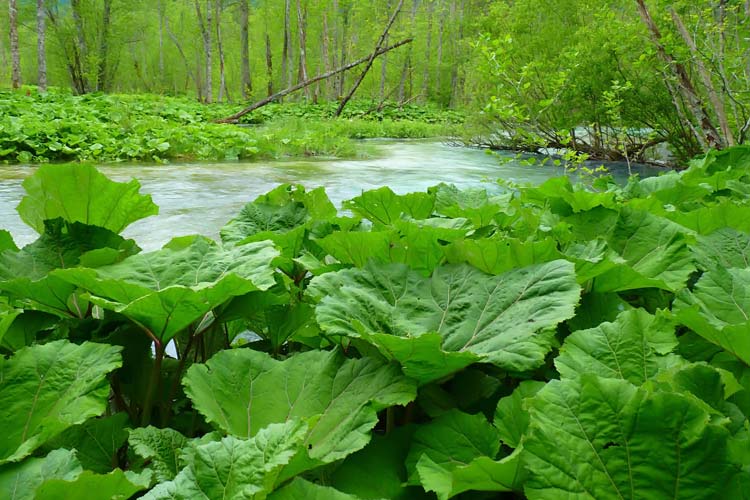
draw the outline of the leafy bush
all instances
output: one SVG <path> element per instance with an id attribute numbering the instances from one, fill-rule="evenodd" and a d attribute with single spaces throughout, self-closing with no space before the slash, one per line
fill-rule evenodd
<path id="1" fill-rule="evenodd" d="M 750 147 L 739 147 L 698 159 L 686 170 L 616 186 L 604 178 L 587 187 L 556 177 L 537 187 L 511 186 L 500 195 L 439 185 L 425 192 L 400 195 L 385 187 L 363 193 L 343 205 L 351 215 L 341 216 L 322 190 L 283 185 L 249 203 L 222 229 L 220 243 L 201 236 L 178 237 L 156 252 L 141 253 L 135 242 L 117 235 L 127 224 L 157 211 L 149 197 L 138 194 L 138 183 L 118 184 L 85 165 L 43 166 L 23 184 L 28 194 L 18 208 L 23 219 L 41 233 L 37 241 L 19 250 L 7 233 L 0 233 L 0 350 L 0 422 L 6 436 L 0 445 L 0 493 L 8 498 L 82 498 L 95 492 L 102 498 L 271 498 L 486 498 L 486 491 L 528 498 L 741 498 L 750 482 L 747 448 L 750 410 L 750 265 Z"/>

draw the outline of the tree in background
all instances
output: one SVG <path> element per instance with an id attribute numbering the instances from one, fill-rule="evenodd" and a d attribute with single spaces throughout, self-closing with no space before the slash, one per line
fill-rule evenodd
<path id="1" fill-rule="evenodd" d="M 9 0 L 9 24 L 10 46 L 12 64 L 11 73 L 12 88 L 19 88 L 21 85 L 21 75 L 20 54 L 18 32 L 18 13 L 16 0 Z"/>

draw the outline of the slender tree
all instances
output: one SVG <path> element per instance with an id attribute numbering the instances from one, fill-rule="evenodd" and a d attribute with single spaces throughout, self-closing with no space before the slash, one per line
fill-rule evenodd
<path id="1" fill-rule="evenodd" d="M 213 65 L 212 54 L 213 50 L 211 33 L 212 29 L 213 14 L 212 1 L 206 0 L 206 13 L 205 20 L 201 9 L 200 0 L 194 0 L 197 18 L 203 41 L 205 66 L 205 91 L 204 98 L 207 103 L 213 102 L 213 74 L 212 69 Z"/>
<path id="2" fill-rule="evenodd" d="M 104 91 L 108 90 L 108 68 L 109 46 L 109 37 L 111 20 L 112 0 L 104 0 L 102 15 L 102 27 L 100 37 L 98 64 L 97 79 L 96 89 L 99 91 Z"/>
<path id="3" fill-rule="evenodd" d="M 252 83 L 250 65 L 249 40 L 249 7 L 248 0 L 240 0 L 239 4 L 240 14 L 240 35 L 241 71 L 241 94 L 243 99 L 247 99 L 252 91 Z"/>
<path id="4" fill-rule="evenodd" d="M 37 0 L 36 20 L 37 36 L 37 44 L 38 80 L 37 84 L 41 92 L 45 92 L 47 88 L 46 46 L 46 23 L 45 0 Z"/>
<path id="5" fill-rule="evenodd" d="M 12 88 L 18 88 L 21 86 L 21 72 L 20 55 L 18 34 L 17 5 L 16 0 L 9 0 L 9 16 L 10 46 L 12 62 L 11 74 Z"/>

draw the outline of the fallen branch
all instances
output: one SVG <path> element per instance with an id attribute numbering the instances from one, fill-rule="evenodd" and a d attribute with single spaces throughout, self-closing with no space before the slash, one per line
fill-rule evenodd
<path id="1" fill-rule="evenodd" d="M 404 0 L 400 0 L 388 22 L 375 47 L 374 51 L 367 60 L 367 64 L 357 80 L 349 92 L 341 101 L 334 116 L 339 117 L 347 104 L 361 84 L 372 66 L 375 58 L 377 57 L 378 52 L 386 41 L 389 31 L 395 21 L 403 6 Z"/>
<path id="2" fill-rule="evenodd" d="M 243 116 L 249 113 L 281 98 L 289 94 L 305 88 L 319 81 L 324 80 L 365 63 L 379 56 L 397 48 L 412 42 L 414 38 L 408 38 L 392 45 L 381 48 L 369 55 L 329 72 L 319 75 L 276 93 L 226 118 L 215 120 L 216 123 L 235 123 Z"/>

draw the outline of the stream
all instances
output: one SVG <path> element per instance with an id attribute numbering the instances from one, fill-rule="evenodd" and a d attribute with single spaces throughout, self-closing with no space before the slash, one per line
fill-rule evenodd
<path id="1" fill-rule="evenodd" d="M 299 183 L 308 188 L 324 186 L 330 198 L 337 206 L 365 190 L 388 186 L 398 193 L 420 191 L 442 182 L 462 187 L 484 187 L 490 190 L 500 189 L 494 181 L 499 178 L 520 183 L 540 183 L 549 178 L 564 173 L 562 167 L 524 165 L 517 161 L 502 161 L 496 156 L 477 149 L 451 146 L 432 141 L 380 141 L 373 141 L 379 157 L 359 160 L 321 159 L 250 162 L 195 163 L 160 165 L 127 164 L 102 166 L 100 170 L 112 179 L 123 182 L 135 177 L 142 185 L 141 192 L 151 194 L 160 211 L 159 215 L 135 222 L 124 231 L 123 235 L 135 239 L 145 251 L 158 249 L 173 237 L 198 233 L 217 238 L 219 229 L 239 212 L 245 204 L 282 183 Z M 20 247 L 36 239 L 36 233 L 21 221 L 15 209 L 25 193 L 20 183 L 33 172 L 35 167 L 12 165 L 0 167 L 0 229 L 9 230 Z M 623 163 L 605 164 L 616 179 L 624 181 L 627 177 L 627 166 Z M 644 176 L 655 175 L 658 169 L 634 164 L 633 172 Z M 511 160 L 514 156 L 507 152 L 506 159 Z"/>

